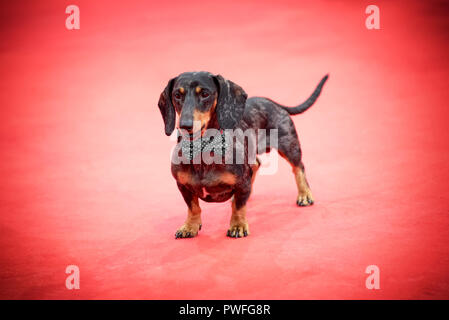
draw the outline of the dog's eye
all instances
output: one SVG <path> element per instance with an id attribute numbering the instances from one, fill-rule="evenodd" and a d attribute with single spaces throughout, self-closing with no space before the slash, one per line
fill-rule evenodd
<path id="1" fill-rule="evenodd" d="M 175 99 L 180 99 L 181 98 L 181 94 L 178 92 L 176 92 L 174 96 L 175 96 Z"/>
<path id="2" fill-rule="evenodd" d="M 208 92 L 203 90 L 201 93 L 201 95 L 204 99 L 205 98 L 209 97 L 209 93 Z"/>

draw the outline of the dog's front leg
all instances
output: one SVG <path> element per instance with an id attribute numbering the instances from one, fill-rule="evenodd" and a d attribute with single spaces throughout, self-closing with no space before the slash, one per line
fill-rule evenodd
<path id="1" fill-rule="evenodd" d="M 230 227 L 227 232 L 227 236 L 235 238 L 245 237 L 250 234 L 249 229 L 248 223 L 246 217 L 246 203 L 249 197 L 251 190 L 250 186 L 243 190 L 241 189 L 237 189 L 234 195 L 232 202 L 232 214 L 231 216 Z"/>
<path id="2" fill-rule="evenodd" d="M 177 231 L 175 235 L 176 238 L 188 238 L 195 237 L 198 233 L 202 226 L 201 219 L 201 209 L 199 205 L 199 201 L 197 196 L 193 194 L 190 190 L 183 185 L 178 182 L 178 187 L 181 192 L 186 203 L 188 207 L 188 214 L 187 218 L 185 222 Z"/>

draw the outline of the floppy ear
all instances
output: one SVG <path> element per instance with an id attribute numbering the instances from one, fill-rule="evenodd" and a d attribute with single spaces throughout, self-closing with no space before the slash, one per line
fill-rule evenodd
<path id="1" fill-rule="evenodd" d="M 175 83 L 176 78 L 172 78 L 168 83 L 164 90 L 161 94 L 159 100 L 158 105 L 165 124 L 165 135 L 170 136 L 174 130 L 175 126 L 175 111 L 171 101 L 171 97 L 174 81 Z"/>
<path id="2" fill-rule="evenodd" d="M 246 92 L 239 86 L 231 81 L 224 79 L 220 74 L 214 77 L 219 92 L 216 110 L 218 122 L 222 130 L 223 129 L 233 129 L 241 119 L 243 115 L 244 110 L 247 97 Z"/>

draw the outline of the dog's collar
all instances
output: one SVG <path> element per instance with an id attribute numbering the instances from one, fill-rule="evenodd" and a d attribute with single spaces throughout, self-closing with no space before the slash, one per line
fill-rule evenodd
<path id="1" fill-rule="evenodd" d="M 178 130 L 178 143 L 181 143 L 182 154 L 190 160 L 194 158 L 199 154 L 205 152 L 213 153 L 217 155 L 225 155 L 227 148 L 228 150 L 229 145 L 226 140 L 223 130 L 222 129 L 220 135 L 201 137 L 194 140 L 184 139 L 182 135 Z"/>

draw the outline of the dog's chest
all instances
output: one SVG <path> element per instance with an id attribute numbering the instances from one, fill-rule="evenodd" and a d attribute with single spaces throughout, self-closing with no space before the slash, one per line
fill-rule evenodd
<path id="1" fill-rule="evenodd" d="M 202 170 L 200 171 L 191 171 L 191 175 L 186 184 L 198 197 L 205 201 L 214 202 L 218 202 L 225 201 L 232 196 L 236 178 L 232 173 L 218 170 Z"/>

